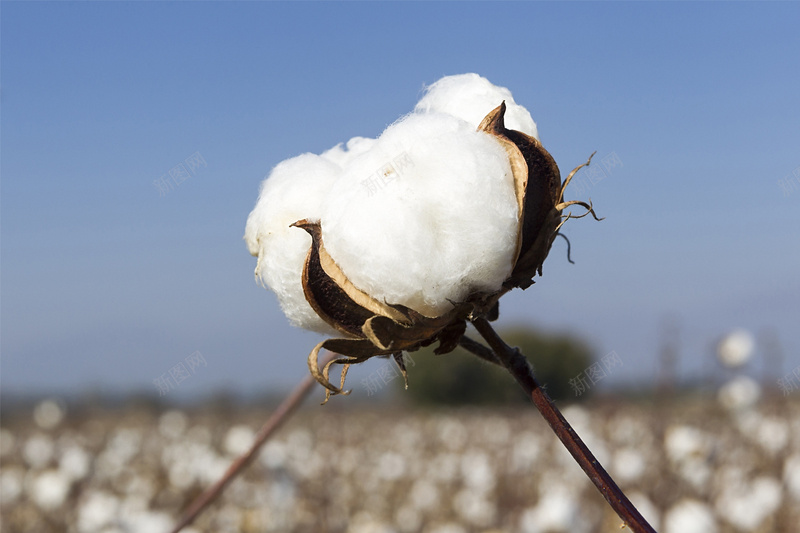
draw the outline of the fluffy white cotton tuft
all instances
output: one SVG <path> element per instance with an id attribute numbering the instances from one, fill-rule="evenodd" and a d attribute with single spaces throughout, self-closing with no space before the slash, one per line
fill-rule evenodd
<path id="1" fill-rule="evenodd" d="M 249 252 L 259 258 L 255 274 L 276 293 L 283 310 L 294 325 L 329 334 L 334 330 L 316 315 L 305 299 L 301 281 L 304 262 L 312 242 L 306 231 L 289 226 L 300 219 L 320 220 L 325 248 L 355 286 L 384 302 L 402 304 L 431 316 L 443 314 L 474 291 L 496 292 L 511 272 L 516 248 L 518 214 L 510 165 L 504 149 L 492 136 L 475 130 L 486 114 L 506 100 L 506 126 L 537 136 L 536 126 L 526 109 L 516 104 L 507 88 L 497 87 L 476 74 L 446 77 L 430 86 L 413 112 L 392 125 L 377 139 L 356 137 L 319 155 L 305 154 L 278 164 L 263 183 L 257 205 L 248 218 L 245 237 Z"/>
<path id="2" fill-rule="evenodd" d="M 332 188 L 322 213 L 323 240 L 328 251 L 353 283 L 380 301 L 405 305 L 431 317 L 452 309 L 451 301 L 462 301 L 472 291 L 496 291 L 510 274 L 516 245 L 517 209 L 510 166 L 504 148 L 488 134 L 477 132 L 470 124 L 449 115 L 430 113 L 410 115 L 389 127 L 379 138 L 371 150 L 353 161 Z"/>
<path id="3" fill-rule="evenodd" d="M 527 109 L 515 103 L 511 92 L 506 88 L 493 85 L 489 80 L 475 73 L 469 73 L 444 77 L 426 88 L 426 93 L 414 108 L 416 113 L 436 112 L 449 114 L 462 119 L 477 128 L 485 116 L 502 102 L 506 102 L 505 124 L 507 128 L 521 131 L 538 139 L 538 129 Z"/>
<path id="4" fill-rule="evenodd" d="M 744 365 L 751 357 L 754 351 L 755 345 L 755 340 L 753 336 L 749 331 L 742 329 L 738 329 L 725 336 L 720 342 L 717 347 L 717 354 L 721 363 L 727 367 L 734 368 Z"/>
<path id="5" fill-rule="evenodd" d="M 664 529 L 666 533 L 716 533 L 718 529 L 713 513 L 709 507 L 700 501 L 689 499 L 682 499 L 668 511 L 664 520 Z"/>
<path id="6" fill-rule="evenodd" d="M 341 168 L 345 167 L 354 159 L 358 156 L 366 152 L 372 148 L 376 142 L 375 139 L 360 137 L 354 137 L 347 142 L 345 148 L 342 143 L 322 153 L 321 157 L 337 165 Z"/>
<path id="7" fill-rule="evenodd" d="M 754 406 L 761 396 L 761 388 L 755 380 L 747 376 L 737 376 L 722 386 L 718 393 L 718 400 L 723 407 L 731 411 L 748 409 Z"/>
<path id="8" fill-rule="evenodd" d="M 323 201 L 341 170 L 339 166 L 323 157 L 308 153 L 282 162 L 275 167 L 262 185 L 258 201 L 248 218 L 245 233 L 245 241 L 251 254 L 258 257 L 256 276 L 276 293 L 282 309 L 291 322 L 296 326 L 330 335 L 334 330 L 317 315 L 305 299 L 302 286 L 302 271 L 312 238 L 303 230 L 290 225 L 304 218 L 319 220 Z"/>

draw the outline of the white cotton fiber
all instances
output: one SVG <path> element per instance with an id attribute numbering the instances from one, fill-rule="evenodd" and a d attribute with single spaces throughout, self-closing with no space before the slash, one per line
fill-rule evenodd
<path id="1" fill-rule="evenodd" d="M 326 159 L 342 168 L 346 167 L 354 158 L 362 154 L 372 148 L 376 141 L 375 139 L 360 137 L 354 137 L 347 142 L 344 148 L 342 143 L 322 153 L 321 157 Z"/>
<path id="2" fill-rule="evenodd" d="M 489 80 L 474 73 L 469 73 L 444 77 L 428 87 L 425 94 L 415 107 L 415 113 L 436 112 L 445 113 L 455 116 L 477 127 L 486 115 L 504 101 L 506 102 L 505 124 L 507 128 L 520 131 L 539 139 L 537 127 L 527 109 L 515 103 L 511 92 L 506 88 L 493 85 Z"/>
<path id="3" fill-rule="evenodd" d="M 335 331 L 317 315 L 305 299 L 302 286 L 302 270 L 312 241 L 307 232 L 289 225 L 304 218 L 319 220 L 322 203 L 333 183 L 341 171 L 339 166 L 320 156 L 307 153 L 279 163 L 262 184 L 258 202 L 248 218 L 245 233 L 245 241 L 251 254 L 258 257 L 256 275 L 274 291 L 285 314 L 294 325 L 329 335 Z"/>
<path id="4" fill-rule="evenodd" d="M 511 272 L 517 232 L 517 209 L 510 166 L 504 149 L 490 135 L 476 131 L 470 124 L 449 115 L 428 113 L 410 115 L 389 127 L 380 137 L 370 151 L 353 160 L 332 188 L 322 211 L 323 238 L 326 248 L 352 282 L 378 300 L 406 305 L 424 314 L 438 315 L 452 308 L 450 301 L 462 301 L 473 291 L 496 291 Z"/>
<path id="5" fill-rule="evenodd" d="M 294 325 L 326 333 L 334 331 L 307 304 L 302 289 L 302 269 L 312 241 L 305 231 L 288 226 L 300 219 L 320 220 L 324 246 L 353 284 L 382 302 L 403 304 L 431 317 L 444 313 L 475 291 L 495 292 L 511 273 L 516 247 L 518 213 L 509 161 L 504 149 L 492 136 L 475 130 L 485 115 L 506 100 L 506 126 L 536 136 L 536 126 L 526 109 L 514 103 L 510 92 L 475 74 L 446 77 L 430 86 L 414 112 L 390 126 L 378 139 L 358 137 L 318 155 L 305 154 L 278 164 L 262 186 L 258 203 L 248 219 L 245 237 L 250 253 L 259 257 L 256 273 L 277 295 L 284 312 Z"/>

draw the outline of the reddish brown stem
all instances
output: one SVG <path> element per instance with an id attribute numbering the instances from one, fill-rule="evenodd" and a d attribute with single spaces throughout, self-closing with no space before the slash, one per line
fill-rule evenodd
<path id="1" fill-rule="evenodd" d="M 531 365 L 519 350 L 509 347 L 494 330 L 485 318 L 477 318 L 472 322 L 476 329 L 487 342 L 496 356 L 530 396 L 535 405 L 564 445 L 621 519 L 635 533 L 655 533 L 655 531 L 625 495 L 583 442 L 539 384 L 534 375 Z"/>
<path id="2" fill-rule="evenodd" d="M 252 460 L 263 445 L 269 438 L 289 417 L 299 406 L 310 391 L 312 387 L 316 382 L 310 374 L 298 384 L 290 394 L 280 405 L 259 431 L 250 449 L 235 460 L 219 481 L 207 489 L 194 500 L 178 524 L 170 532 L 177 533 L 192 523 L 202 511 L 217 499 L 224 489 Z M 328 354 L 320 362 L 322 367 L 333 358 L 333 354 Z"/>

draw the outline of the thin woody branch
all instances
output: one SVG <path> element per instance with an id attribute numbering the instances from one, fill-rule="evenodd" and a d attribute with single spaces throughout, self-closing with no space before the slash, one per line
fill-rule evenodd
<path id="1" fill-rule="evenodd" d="M 234 461 L 219 481 L 207 489 L 194 500 L 182 518 L 170 533 L 177 533 L 194 522 L 199 515 L 218 498 L 225 488 L 245 467 L 249 465 L 257 453 L 273 433 L 278 430 L 281 426 L 301 404 L 310 391 L 313 385 L 317 382 L 311 375 L 307 375 L 293 390 L 278 407 L 272 415 L 259 431 L 251 447 Z M 327 353 L 320 363 L 324 365 L 334 358 L 334 354 Z"/>
<path id="2" fill-rule="evenodd" d="M 655 531 L 626 496 L 580 438 L 536 380 L 531 365 L 522 353 L 517 349 L 509 347 L 499 336 L 485 318 L 477 318 L 472 322 L 476 329 L 487 342 L 496 356 L 531 398 L 538 409 L 567 449 L 628 528 L 635 533 L 655 533 Z"/>

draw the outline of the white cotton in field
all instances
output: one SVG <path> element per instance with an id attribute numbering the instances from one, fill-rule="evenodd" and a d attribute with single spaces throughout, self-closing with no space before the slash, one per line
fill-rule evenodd
<path id="1" fill-rule="evenodd" d="M 719 343 L 717 347 L 717 354 L 718 358 L 723 365 L 730 368 L 735 368 L 743 365 L 752 357 L 755 347 L 755 340 L 753 336 L 749 331 L 742 329 L 737 329 L 724 337 Z"/>
<path id="2" fill-rule="evenodd" d="M 751 408 L 757 403 L 761 395 L 761 387 L 755 380 L 747 376 L 737 376 L 729 381 L 720 388 L 718 392 L 718 402 L 725 408 L 731 411 L 744 410 Z"/>
<path id="3" fill-rule="evenodd" d="M 710 508 L 705 504 L 697 500 L 689 499 L 683 499 L 669 509 L 664 519 L 664 529 L 665 533 L 716 533 L 718 529 L 714 515 Z"/>
<path id="4" fill-rule="evenodd" d="M 278 164 L 262 184 L 258 202 L 248 218 L 245 233 L 245 240 L 251 254 L 258 257 L 256 276 L 276 293 L 281 307 L 289 320 L 296 326 L 330 335 L 334 330 L 319 317 L 305 299 L 302 284 L 302 271 L 312 240 L 305 230 L 290 226 L 295 222 L 304 219 L 319 220 L 323 201 L 341 170 L 338 165 L 323 157 L 308 153 L 284 161 Z"/>
<path id="5" fill-rule="evenodd" d="M 410 114 L 391 126 L 377 140 L 372 149 L 353 159 L 330 190 L 321 215 L 323 241 L 326 248 L 348 278 L 359 288 L 378 300 L 407 306 L 429 316 L 440 315 L 474 291 L 496 291 L 511 272 L 516 249 L 517 211 L 512 175 L 507 155 L 501 145 L 489 135 L 475 130 L 471 124 L 445 113 Z"/>
<path id="6" fill-rule="evenodd" d="M 425 94 L 415 107 L 415 113 L 437 112 L 453 115 L 477 127 L 487 114 L 505 101 L 506 105 L 505 124 L 507 128 L 520 131 L 539 139 L 537 127 L 527 109 L 515 103 L 512 94 L 507 88 L 493 85 L 489 80 L 475 73 L 470 73 L 444 77 L 426 88 Z"/>
<path id="7" fill-rule="evenodd" d="M 718 515 L 741 531 L 747 532 L 764 531 L 764 522 L 777 511 L 783 498 L 783 491 L 781 483 L 777 479 L 767 476 L 761 476 L 748 482 L 729 483 L 722 487 L 716 497 L 715 505 Z"/>

